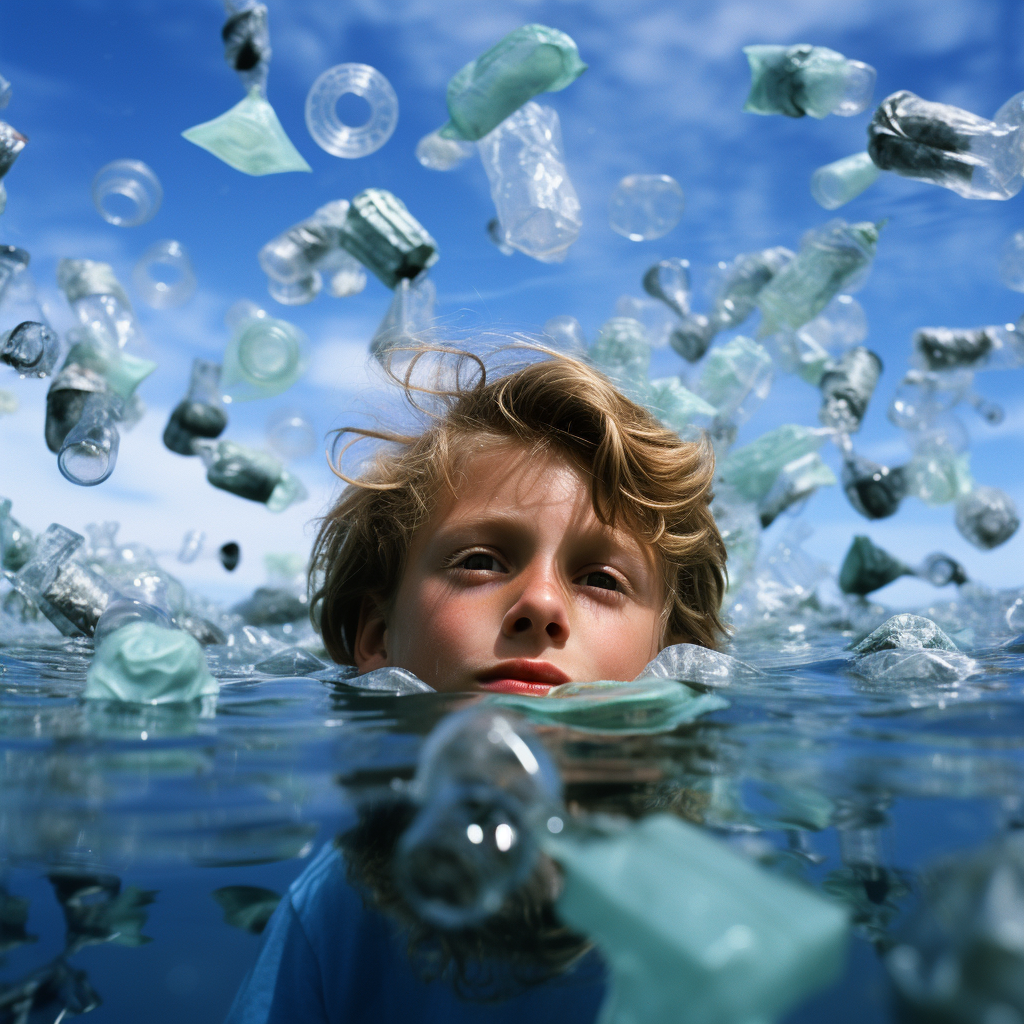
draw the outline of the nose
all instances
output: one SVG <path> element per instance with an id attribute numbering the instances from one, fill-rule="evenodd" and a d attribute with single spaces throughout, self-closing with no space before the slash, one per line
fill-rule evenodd
<path id="1" fill-rule="evenodd" d="M 503 619 L 502 632 L 506 637 L 523 639 L 544 636 L 558 643 L 564 643 L 569 637 L 570 629 L 565 597 L 557 580 L 544 574 L 537 573 L 526 578 L 524 588 Z"/>

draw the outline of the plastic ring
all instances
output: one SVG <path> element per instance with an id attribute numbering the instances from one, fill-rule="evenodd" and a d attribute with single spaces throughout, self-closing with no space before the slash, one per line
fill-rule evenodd
<path id="1" fill-rule="evenodd" d="M 161 183 L 154 172 L 141 161 L 125 159 L 112 162 L 100 169 L 92 182 L 92 199 L 99 213 L 107 222 L 117 226 L 128 227 L 141 225 L 152 219 L 161 205 L 163 194 Z M 120 202 L 112 207 L 107 203 L 111 196 L 121 196 L 128 203 Z"/>
<path id="2" fill-rule="evenodd" d="M 191 297 L 196 288 L 196 278 L 187 252 L 181 244 L 174 240 L 163 240 L 153 244 L 143 253 L 133 270 L 133 283 L 137 292 L 145 303 L 153 308 L 160 309 L 182 306 Z M 151 272 L 155 266 L 167 267 L 177 272 L 177 279 L 170 282 L 156 279 Z"/>
<path id="3" fill-rule="evenodd" d="M 373 67 L 358 63 L 346 63 L 330 68 L 318 77 L 308 93 L 305 106 L 305 119 L 310 134 L 320 147 L 334 156 L 353 159 L 372 154 L 387 142 L 396 127 L 398 116 L 398 99 L 389 81 Z M 371 115 L 365 124 L 355 127 L 343 123 L 337 115 L 335 107 L 340 97 L 349 93 L 362 97 L 370 105 Z"/>

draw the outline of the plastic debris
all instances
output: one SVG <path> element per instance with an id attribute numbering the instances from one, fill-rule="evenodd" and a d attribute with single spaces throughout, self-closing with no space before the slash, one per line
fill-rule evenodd
<path id="1" fill-rule="evenodd" d="M 312 454 L 316 450 L 318 437 L 315 427 L 303 413 L 296 409 L 284 409 L 273 414 L 267 419 L 266 430 L 267 444 L 277 455 L 286 460 L 297 460 Z"/>
<path id="2" fill-rule="evenodd" d="M 434 693 L 433 688 L 405 669 L 386 667 L 363 674 L 358 674 L 350 666 L 334 666 L 315 675 L 327 681 L 339 681 L 353 688 L 370 692 L 402 696 L 424 693 Z"/>
<path id="3" fill-rule="evenodd" d="M 655 298 L 659 299 L 681 318 L 686 317 L 690 311 L 690 284 L 689 261 L 677 257 L 660 261 L 649 268 L 644 275 L 642 282 L 645 292 Z"/>
<path id="4" fill-rule="evenodd" d="M 515 249 L 505 241 L 504 232 L 497 218 L 491 218 L 486 225 L 486 231 L 488 238 L 503 255 L 510 256 L 514 254 Z"/>
<path id="5" fill-rule="evenodd" d="M 320 73 L 310 89 L 305 102 L 305 118 L 307 127 L 315 142 L 327 152 L 337 157 L 353 159 L 369 155 L 382 147 L 393 134 L 398 118 L 398 99 L 389 81 L 376 68 L 360 63 L 342 63 Z M 337 115 L 336 104 L 346 94 L 353 94 L 365 100 L 371 111 L 366 122 L 356 127 L 345 124 Z"/>
<path id="6" fill-rule="evenodd" d="M 6 108 L 10 101 L 12 93 L 12 88 L 11 83 L 0 74 L 0 109 Z"/>
<path id="7" fill-rule="evenodd" d="M 824 462 L 818 452 L 811 452 L 783 465 L 769 490 L 758 502 L 758 513 L 762 527 L 766 528 L 783 512 L 805 501 L 821 487 L 834 485 L 838 482 L 834 473 Z"/>
<path id="8" fill-rule="evenodd" d="M 1024 292 L 1024 229 L 1015 233 L 1005 242 L 1001 255 L 999 265 L 999 279 L 1007 287 L 1015 291 Z"/>
<path id="9" fill-rule="evenodd" d="M 11 330 L 0 334 L 0 361 L 7 363 L 22 376 L 46 377 L 51 373 L 59 357 L 61 351 L 59 336 L 49 327 L 41 323 L 30 321 L 26 321 L 19 324 Z"/>
<path id="10" fill-rule="evenodd" d="M 484 920 L 500 908 L 506 897 L 528 879 L 539 854 L 534 832 L 560 803 L 561 781 L 549 756 L 527 725 L 492 707 L 472 707 L 449 716 L 430 734 L 421 751 L 411 793 L 421 809 L 397 845 L 394 871 L 404 897 L 419 917 L 442 928 L 462 928 Z"/>
<path id="11" fill-rule="evenodd" d="M 133 269 L 132 279 L 136 291 L 145 303 L 155 309 L 177 308 L 185 304 L 194 293 L 197 285 L 195 274 L 187 252 L 180 242 L 173 240 L 161 240 L 147 248 Z"/>
<path id="12" fill-rule="evenodd" d="M 864 655 L 882 651 L 900 649 L 932 649 L 956 652 L 958 649 L 951 639 L 931 619 L 908 613 L 902 613 L 891 617 L 866 637 L 850 647 L 855 655 Z"/>
<path id="13" fill-rule="evenodd" d="M 914 333 L 913 342 L 915 357 L 925 370 L 944 371 L 958 368 L 983 369 L 1008 369 L 1024 366 L 1024 338 L 1014 325 L 967 329 L 935 328 L 920 328 Z"/>
<path id="14" fill-rule="evenodd" d="M 233 401 L 246 401 L 278 395 L 290 388 L 305 370 L 308 356 L 308 340 L 303 332 L 290 322 L 272 317 L 253 303 L 243 300 L 231 308 L 225 318 L 234 333 L 224 352 L 221 382 L 223 393 Z"/>
<path id="15" fill-rule="evenodd" d="M 579 201 L 565 166 L 558 113 L 554 110 L 531 101 L 524 104 L 479 141 L 478 148 L 489 181 L 503 240 L 515 249 L 543 262 L 561 262 L 579 234 L 582 224 Z"/>
<path id="16" fill-rule="evenodd" d="M 420 164 L 429 169 L 440 171 L 451 170 L 473 154 L 475 149 L 472 143 L 463 140 L 446 138 L 440 135 L 440 130 L 435 130 L 420 139 L 416 148 L 415 155 Z"/>
<path id="17" fill-rule="evenodd" d="M 691 438 L 692 428 L 709 429 L 718 412 L 715 408 L 681 384 L 677 377 L 651 380 L 645 400 L 646 407 L 657 416 L 664 424 L 686 438 Z"/>
<path id="18" fill-rule="evenodd" d="M 141 339 L 141 333 L 128 298 L 109 264 L 90 260 L 60 259 L 57 268 L 57 282 L 81 325 L 89 331 L 90 338 L 110 352 L 126 348 Z"/>
<path id="19" fill-rule="evenodd" d="M 887 518 L 895 513 L 907 491 L 906 477 L 903 467 L 888 467 L 873 462 L 852 452 L 845 454 L 842 475 L 843 487 L 852 506 L 862 515 L 869 519 Z"/>
<path id="20" fill-rule="evenodd" d="M 727 687 L 735 681 L 760 676 L 761 672 L 752 666 L 730 655 L 694 644 L 677 644 L 664 648 L 640 673 L 637 679 L 661 678 L 713 688 Z"/>
<path id="21" fill-rule="evenodd" d="M 241 554 L 241 550 L 239 544 L 232 541 L 222 545 L 218 552 L 219 559 L 224 568 L 229 572 L 234 570 L 240 562 Z"/>
<path id="22" fill-rule="evenodd" d="M 163 443 L 170 450 L 178 454 L 189 456 L 194 454 L 192 443 L 197 438 L 217 438 L 227 426 L 227 416 L 223 408 L 220 391 L 221 365 L 200 359 L 195 359 L 192 364 L 190 385 L 187 395 L 173 410 L 163 434 Z"/>
<path id="23" fill-rule="evenodd" d="M 783 328 L 799 328 L 827 306 L 830 300 L 840 291 L 848 291 L 863 279 L 873 260 L 882 223 L 863 222 L 851 225 L 838 219 L 807 233 L 802 240 L 799 253 L 772 277 L 770 281 L 758 292 L 756 301 L 763 314 L 760 336 L 769 335 Z"/>
<path id="24" fill-rule="evenodd" d="M 212 153 L 236 170 L 255 176 L 290 171 L 311 171 L 310 167 L 288 138 L 273 108 L 266 99 L 266 82 L 271 51 L 266 6 L 255 2 L 231 13 L 222 31 L 225 47 L 225 59 L 239 75 L 247 94 L 243 100 L 222 115 L 181 132 L 184 138 Z"/>
<path id="25" fill-rule="evenodd" d="M 905 575 L 913 575 L 915 570 L 875 545 L 867 536 L 859 535 L 854 538 L 846 554 L 839 573 L 839 588 L 844 593 L 864 596 Z"/>
<path id="26" fill-rule="evenodd" d="M 808 888 L 764 870 L 698 828 L 670 815 L 659 814 L 601 833 L 566 827 L 558 817 L 543 837 L 543 849 L 560 863 L 566 881 L 555 910 L 567 925 L 595 940 L 611 970 L 610 986 L 599 1018 L 606 1024 L 665 1024 L 679 1020 L 681 1006 L 692 1024 L 747 1020 L 774 1021 L 811 992 L 828 984 L 838 975 L 844 962 L 848 924 L 846 910 Z"/>
<path id="27" fill-rule="evenodd" d="M 116 424 L 123 416 L 123 401 L 116 395 L 105 393 L 92 393 L 87 396 L 77 421 L 65 437 L 58 452 L 58 466 L 61 473 L 69 482 L 82 486 L 95 486 L 109 478 L 116 465 L 120 436 Z"/>
<path id="28" fill-rule="evenodd" d="M 36 539 L 32 533 L 10 514 L 12 503 L 9 499 L 0 498 L 0 569 L 16 572 L 31 558 L 36 546 Z"/>
<path id="29" fill-rule="evenodd" d="M 97 210 L 104 220 L 116 226 L 129 227 L 139 226 L 151 220 L 159 210 L 163 197 L 163 188 L 155 172 L 142 161 L 131 159 L 115 160 L 101 168 L 94 177 L 92 184 L 92 199 Z"/>
<path id="30" fill-rule="evenodd" d="M 309 496 L 301 482 L 284 468 L 280 461 L 268 454 L 225 440 L 215 441 L 197 438 L 192 448 L 202 459 L 207 469 L 207 479 L 211 485 L 246 499 L 262 503 L 272 512 L 281 512 L 293 504 Z"/>
<path id="31" fill-rule="evenodd" d="M 642 398 L 646 391 L 651 355 L 651 350 L 642 324 L 632 318 L 613 317 L 602 325 L 595 341 L 588 352 L 590 360 L 628 394 Z"/>
<path id="32" fill-rule="evenodd" d="M 437 131 L 441 137 L 454 140 L 478 141 L 535 96 L 543 92 L 560 91 L 572 83 L 588 67 L 580 59 L 575 42 L 563 32 L 538 24 L 529 24 L 511 32 L 478 58 L 462 68 L 450 81 L 447 90 L 447 104 L 450 120 Z"/>
<path id="33" fill-rule="evenodd" d="M 828 210 L 833 210 L 839 208 L 858 196 L 877 180 L 880 170 L 867 152 L 860 152 L 820 167 L 812 174 L 810 188 L 812 196 L 819 205 Z"/>
<path id="34" fill-rule="evenodd" d="M 986 551 L 1002 545 L 1013 536 L 1019 527 L 1020 521 L 1016 506 L 1010 496 L 998 488 L 983 486 L 976 486 L 957 500 L 955 518 L 957 528 L 961 535 L 976 547 Z"/>
<path id="35" fill-rule="evenodd" d="M 738 335 L 725 344 L 717 347 L 707 356 L 694 391 L 718 410 L 718 417 L 737 426 L 746 421 L 761 404 L 770 390 L 773 374 L 772 359 L 764 347 L 746 336 Z"/>
<path id="36" fill-rule="evenodd" d="M 877 74 L 874 68 L 859 61 L 848 60 L 841 54 L 828 48 L 803 44 L 787 46 L 762 44 L 743 47 L 752 75 L 751 89 L 743 109 L 758 114 L 783 114 L 790 117 L 801 117 L 806 114 L 819 119 L 833 113 L 842 116 L 852 116 L 866 109 L 870 102 Z"/>
<path id="37" fill-rule="evenodd" d="M 1018 125 L 990 121 L 951 105 L 927 101 L 904 89 L 888 96 L 877 109 L 868 128 L 868 153 L 879 168 L 948 188 L 965 198 L 982 199 L 1007 199 L 1019 192 L 1024 182 L 1024 128 Z"/>
<path id="38" fill-rule="evenodd" d="M 557 316 L 548 320 L 543 327 L 544 342 L 551 344 L 554 349 L 577 358 L 584 358 L 588 347 L 582 326 L 576 318 L 569 316 Z"/>
<path id="39" fill-rule="evenodd" d="M 395 287 L 393 298 L 388 310 L 370 341 L 370 352 L 383 364 L 389 352 L 419 347 L 423 342 L 423 337 L 433 324 L 436 292 L 433 282 L 424 274 L 412 282 L 406 278 L 399 281 Z"/>
<path id="40" fill-rule="evenodd" d="M 825 426 L 848 434 L 858 431 L 883 368 L 881 358 L 866 348 L 858 346 L 845 353 L 839 363 L 824 372 L 820 384 L 823 400 L 818 418 Z"/>
<path id="41" fill-rule="evenodd" d="M 388 287 L 393 289 L 402 278 L 413 279 L 436 262 L 438 258 L 436 242 L 410 213 L 402 201 L 386 190 L 371 188 L 359 193 L 351 202 L 340 237 L 340 244 L 358 261 L 377 276 Z"/>
<path id="42" fill-rule="evenodd" d="M 0 301 L 5 298 L 10 287 L 18 278 L 22 276 L 30 261 L 30 255 L 26 250 L 10 245 L 0 245 Z"/>
<path id="43" fill-rule="evenodd" d="M 751 443 L 730 452 L 717 466 L 718 476 L 731 488 L 748 501 L 758 502 L 767 496 L 784 466 L 819 449 L 824 440 L 823 431 L 794 424 L 786 424 L 764 434 Z"/>
<path id="44" fill-rule="evenodd" d="M 287 588 L 278 588 L 258 587 L 249 598 L 233 607 L 232 612 L 240 616 L 247 624 L 259 626 L 278 625 L 297 621 L 306 618 L 309 612 L 308 600 L 305 593 L 297 594 Z"/>
<path id="45" fill-rule="evenodd" d="M 633 241 L 653 240 L 667 235 L 680 221 L 684 207 L 684 193 L 676 180 L 667 174 L 632 174 L 623 178 L 612 192 L 609 203 L 609 224 L 614 231 Z"/>
<path id="46" fill-rule="evenodd" d="M 28 142 L 28 138 L 19 132 L 6 122 L 0 120 L 0 178 L 4 177 L 13 165 L 17 158 Z"/>
<path id="47" fill-rule="evenodd" d="M 365 286 L 365 275 L 360 264 L 340 249 L 341 235 L 350 204 L 347 200 L 335 200 L 317 209 L 312 216 L 297 224 L 263 246 L 259 253 L 260 265 L 271 280 L 271 295 L 285 304 L 300 304 L 315 297 L 322 288 L 321 267 L 325 265 L 327 257 L 336 253 L 345 257 L 362 276 L 362 285 Z M 362 290 L 362 286 L 349 288 L 344 294 L 353 294 Z"/>
<path id="48" fill-rule="evenodd" d="M 205 531 L 194 529 L 187 531 L 183 538 L 182 544 L 177 556 L 178 561 L 187 564 L 193 563 L 202 552 L 206 537 Z"/>

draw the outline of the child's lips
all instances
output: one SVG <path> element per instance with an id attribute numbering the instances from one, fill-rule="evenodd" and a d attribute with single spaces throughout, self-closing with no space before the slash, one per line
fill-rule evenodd
<path id="1" fill-rule="evenodd" d="M 478 683 L 479 687 L 486 692 L 542 696 L 546 696 L 551 689 L 553 684 L 538 683 L 515 679 L 499 679 Z"/>
<path id="2" fill-rule="evenodd" d="M 545 696 L 551 688 L 570 681 L 570 677 L 566 673 L 547 662 L 524 659 L 511 659 L 483 672 L 478 676 L 480 689 L 489 692 Z"/>

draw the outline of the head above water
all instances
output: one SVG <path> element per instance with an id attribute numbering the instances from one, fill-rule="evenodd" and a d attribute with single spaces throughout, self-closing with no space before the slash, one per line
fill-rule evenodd
<path id="1" fill-rule="evenodd" d="M 389 665 L 408 669 L 438 690 L 498 690 L 542 693 L 558 682 L 633 678 L 665 645 L 686 642 L 715 647 L 724 630 L 719 611 L 725 588 L 725 549 L 709 508 L 715 456 L 707 441 L 683 441 L 591 367 L 573 358 L 542 352 L 543 358 L 491 380 L 481 359 L 464 353 L 447 353 L 449 386 L 424 388 L 411 383 L 420 354 L 415 355 L 402 383 L 409 401 L 426 392 L 436 404 L 424 433 L 411 435 L 355 429 L 340 432 L 383 442 L 358 478 L 343 475 L 338 454 L 335 472 L 349 484 L 320 525 L 311 569 L 312 608 L 331 658 L 366 671 Z"/>

